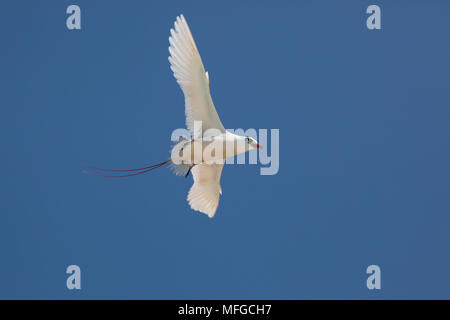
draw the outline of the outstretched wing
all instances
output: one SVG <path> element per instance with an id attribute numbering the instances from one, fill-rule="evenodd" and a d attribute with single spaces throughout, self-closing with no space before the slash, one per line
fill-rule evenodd
<path id="1" fill-rule="evenodd" d="M 194 183 L 189 192 L 187 199 L 192 209 L 207 214 L 210 218 L 214 217 L 216 211 L 218 206 L 220 195 L 222 192 L 220 184 L 220 178 L 224 164 L 213 164 L 209 165 L 203 162 L 203 164 L 195 165 L 191 171 L 194 179 Z"/>
<path id="2" fill-rule="evenodd" d="M 171 35 L 169 39 L 170 44 L 169 49 L 170 54 L 169 59 L 171 69 L 185 96 L 185 102 L 186 124 L 194 138 L 200 136 L 205 130 L 213 128 L 218 129 L 223 132 L 226 132 L 217 113 L 210 95 L 209 80 L 208 74 L 206 73 L 199 53 L 187 23 L 183 15 L 179 15 L 174 24 L 175 29 L 170 29 Z M 194 121 L 202 121 L 202 132 L 194 132 Z"/>

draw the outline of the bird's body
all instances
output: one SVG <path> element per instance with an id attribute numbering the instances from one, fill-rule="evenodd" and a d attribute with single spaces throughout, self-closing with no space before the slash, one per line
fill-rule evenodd
<path id="1" fill-rule="evenodd" d="M 253 149 L 261 148 L 255 139 L 231 133 L 224 128 L 213 103 L 210 93 L 210 82 L 209 75 L 205 70 L 198 50 L 188 25 L 183 15 L 179 15 L 175 22 L 169 38 L 170 66 L 176 80 L 184 93 L 185 105 L 186 125 L 191 134 L 191 139 L 186 139 L 175 144 L 169 160 L 159 164 L 138 169 L 120 170 L 103 169 L 95 167 L 88 167 L 92 169 L 114 172 L 138 172 L 119 176 L 115 175 L 110 176 L 89 172 L 88 173 L 105 177 L 125 177 L 150 171 L 169 163 L 177 175 L 187 175 L 192 172 L 194 183 L 189 191 L 187 199 L 192 209 L 206 214 L 211 218 L 215 215 L 222 190 L 220 184 L 221 175 L 225 159 Z"/>
<path id="2" fill-rule="evenodd" d="M 212 137 L 200 139 L 183 140 L 177 143 L 172 149 L 172 155 L 171 160 L 174 164 L 181 163 L 190 164 L 194 165 L 204 163 L 210 164 L 215 163 L 223 163 L 227 158 L 232 157 L 250 150 L 245 142 L 246 137 L 236 135 L 228 131 L 225 132 Z"/>

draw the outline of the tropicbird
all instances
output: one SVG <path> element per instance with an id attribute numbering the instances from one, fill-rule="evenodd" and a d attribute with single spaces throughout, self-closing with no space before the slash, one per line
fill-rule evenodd
<path id="1" fill-rule="evenodd" d="M 192 209 L 207 214 L 211 219 L 215 215 L 222 192 L 220 181 L 222 171 L 226 158 L 255 149 L 263 149 L 253 137 L 237 135 L 225 129 L 217 113 L 210 94 L 209 81 L 209 75 L 205 70 L 197 47 L 184 15 L 179 15 L 174 23 L 174 28 L 170 29 L 169 46 L 169 62 L 175 78 L 184 93 L 185 101 L 185 107 L 186 125 L 191 135 L 191 139 L 183 139 L 173 146 L 171 156 L 168 160 L 158 164 L 141 168 L 123 170 L 107 169 L 90 166 L 85 166 L 91 169 L 126 174 L 120 175 L 105 175 L 85 170 L 85 173 L 108 178 L 127 177 L 149 172 L 166 164 L 170 164 L 175 174 L 187 176 L 192 173 L 194 182 L 188 193 L 187 200 Z"/>

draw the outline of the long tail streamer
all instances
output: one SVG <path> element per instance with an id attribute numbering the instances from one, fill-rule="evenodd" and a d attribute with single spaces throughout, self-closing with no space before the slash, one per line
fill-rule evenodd
<path id="1" fill-rule="evenodd" d="M 141 168 L 120 170 L 118 169 L 108 169 L 100 168 L 92 166 L 83 166 L 89 169 L 101 171 L 112 172 L 135 172 L 133 173 L 122 175 L 106 175 L 86 170 L 83 170 L 83 173 L 96 176 L 107 178 L 121 178 L 133 176 L 143 174 L 158 168 L 170 162 L 172 160 L 168 160 L 166 161 L 158 164 L 145 167 Z"/>

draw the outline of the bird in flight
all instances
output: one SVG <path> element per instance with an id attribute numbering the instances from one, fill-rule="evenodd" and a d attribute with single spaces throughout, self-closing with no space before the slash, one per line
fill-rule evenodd
<path id="1" fill-rule="evenodd" d="M 226 130 L 221 122 L 211 98 L 209 84 L 209 75 L 205 70 L 198 50 L 184 15 L 179 15 L 174 23 L 174 29 L 170 29 L 169 46 L 170 55 L 168 59 L 175 78 L 184 93 L 185 105 L 186 125 L 190 133 L 190 139 L 183 139 L 173 146 L 170 159 L 158 164 L 141 168 L 122 170 L 101 168 L 90 166 L 85 167 L 94 170 L 113 172 L 113 176 L 86 170 L 85 173 L 108 178 L 128 177 L 145 173 L 167 164 L 171 166 L 175 174 L 187 176 L 192 173 L 194 182 L 187 196 L 187 201 L 192 209 L 203 213 L 212 218 L 216 212 L 222 192 L 220 181 L 222 171 L 226 158 L 254 149 L 263 149 L 253 137 L 237 135 Z"/>

